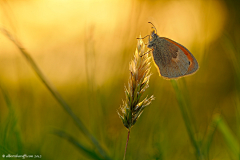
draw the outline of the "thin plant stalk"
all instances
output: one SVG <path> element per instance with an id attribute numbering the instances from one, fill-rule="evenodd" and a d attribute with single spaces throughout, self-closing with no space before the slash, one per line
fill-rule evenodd
<path id="1" fill-rule="evenodd" d="M 232 152 L 235 157 L 238 157 L 239 155 L 239 147 L 240 149 L 238 141 L 235 137 L 234 135 L 225 121 L 221 116 L 217 114 L 213 119 L 213 123 L 214 121 L 217 125 L 217 127 L 222 134 L 225 140 L 225 141 L 229 148 Z"/>
<path id="2" fill-rule="evenodd" d="M 4 100 L 5 100 L 7 106 L 9 111 L 7 119 L 5 128 L 3 132 L 3 142 L 4 146 L 7 142 L 7 137 L 12 131 L 16 136 L 18 152 L 21 153 L 22 153 L 22 141 L 20 131 L 18 127 L 17 126 L 18 121 L 17 120 L 12 103 L 8 94 L 3 88 L 0 83 L 0 91 L 2 92 Z"/>
<path id="3" fill-rule="evenodd" d="M 209 157 L 209 155 L 210 147 L 211 147 L 215 132 L 216 132 L 217 128 L 217 124 L 213 119 L 212 122 L 209 124 L 208 129 L 206 134 L 206 138 L 204 139 L 206 139 L 202 144 L 201 146 L 203 154 L 206 156 L 204 157 Z"/>
<path id="4" fill-rule="evenodd" d="M 130 135 L 130 128 L 128 131 L 128 134 L 125 148 L 124 156 L 123 160 L 125 160 L 127 148 Z"/>
<path id="5" fill-rule="evenodd" d="M 84 153 L 90 157 L 91 157 L 96 160 L 102 160 L 102 157 L 101 157 L 92 150 L 91 149 L 84 146 L 76 139 L 67 133 L 63 131 L 58 130 L 54 130 L 54 133 L 58 136 L 68 141 L 77 148 Z"/>
<path id="6" fill-rule="evenodd" d="M 60 93 L 57 90 L 48 80 L 39 68 L 30 55 L 22 46 L 18 40 L 11 34 L 6 30 L 1 28 L 2 33 L 10 40 L 13 42 L 20 51 L 30 65 L 33 69 L 37 75 L 43 83 L 48 89 L 55 98 L 63 108 L 72 118 L 77 126 L 83 133 L 92 143 L 97 149 L 102 156 L 106 159 L 110 159 L 107 155 L 106 153 L 92 134 L 91 134 L 83 123 L 72 110 L 70 107 L 62 97 Z"/>
<path id="7" fill-rule="evenodd" d="M 186 127 L 188 135 L 193 146 L 194 146 L 196 153 L 196 159 L 199 160 L 203 160 L 204 158 L 200 148 L 194 136 L 194 132 L 192 126 L 190 118 L 187 111 L 186 104 L 183 97 L 181 92 L 180 91 L 177 83 L 176 80 L 171 80 L 172 85 L 176 93 L 176 97 L 178 102 L 181 113 Z"/>

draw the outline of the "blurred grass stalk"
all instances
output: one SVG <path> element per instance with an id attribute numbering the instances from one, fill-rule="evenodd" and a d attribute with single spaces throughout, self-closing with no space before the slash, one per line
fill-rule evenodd
<path id="1" fill-rule="evenodd" d="M 0 89 L 2 93 L 7 106 L 9 111 L 8 116 L 6 120 L 6 124 L 4 129 L 3 132 L 3 138 L 2 136 L 3 143 L 2 141 L 3 145 L 4 146 L 0 146 L 0 152 L 2 149 L 2 152 L 6 154 L 9 153 L 13 153 L 12 151 L 8 150 L 8 144 L 6 143 L 14 143 L 17 148 L 18 153 L 22 153 L 23 144 L 22 141 L 20 131 L 17 125 L 18 121 L 15 114 L 13 105 L 12 104 L 7 92 L 0 84 Z M 12 139 L 8 137 L 12 136 L 10 135 L 15 135 L 16 139 L 16 143 L 7 141 L 7 139 Z"/>
<path id="2" fill-rule="evenodd" d="M 195 149 L 196 154 L 195 152 L 196 158 L 198 160 L 202 160 L 204 159 L 203 154 L 198 143 L 195 138 L 195 133 L 193 129 L 193 126 L 191 122 L 190 116 L 189 116 L 187 108 L 186 103 L 182 94 L 179 89 L 177 82 L 174 78 L 172 81 L 171 79 L 171 83 L 176 93 L 176 97 L 178 102 L 181 113 L 186 127 L 188 135 L 192 144 Z"/>
<path id="3" fill-rule="evenodd" d="M 233 154 L 235 158 L 239 157 L 239 144 L 237 140 L 226 123 L 220 115 L 215 115 L 214 119 L 213 117 L 213 122 L 216 123 L 217 127 L 222 134 L 225 140 L 227 145 L 228 145 L 228 147 Z"/>
<path id="4" fill-rule="evenodd" d="M 91 149 L 84 146 L 80 143 L 79 143 L 77 139 L 74 138 L 74 137 L 67 133 L 60 130 L 54 130 L 53 132 L 60 137 L 65 139 L 71 143 L 78 149 L 81 151 L 85 151 L 84 152 L 87 156 L 97 160 L 102 160 L 102 157 L 101 157 L 92 150 Z"/>
<path id="5" fill-rule="evenodd" d="M 240 159 L 240 147 L 237 139 L 231 131 L 227 124 L 222 117 L 218 114 L 214 115 L 213 119 L 209 127 L 209 130 L 206 136 L 206 140 L 204 144 L 202 144 L 200 149 L 200 145 L 196 140 L 194 136 L 193 124 L 191 122 L 190 115 L 188 114 L 188 110 L 187 105 L 182 94 L 179 89 L 176 80 L 171 80 L 172 85 L 176 93 L 177 100 L 182 114 L 183 119 L 185 123 L 190 140 L 196 151 L 196 158 L 199 159 L 203 159 L 205 155 L 207 157 L 208 156 L 213 137 L 216 130 L 217 129 L 221 132 L 229 149 L 234 157 L 238 159 Z M 234 43 L 231 39 L 229 35 L 225 35 L 223 38 L 222 43 L 223 48 L 225 49 L 229 57 L 230 54 L 230 60 L 232 61 L 234 68 L 236 72 L 236 97 L 236 108 L 238 112 L 237 114 L 238 124 L 239 126 L 240 122 L 239 118 L 240 114 L 240 102 L 240 72 L 239 57 L 240 49 L 238 45 L 234 45 Z"/>
<path id="6" fill-rule="evenodd" d="M 91 142 L 93 144 L 104 159 L 110 159 L 106 153 L 97 140 L 88 130 L 81 120 L 76 116 L 69 106 L 62 97 L 60 93 L 57 90 L 48 80 L 41 71 L 32 58 L 29 53 L 25 50 L 17 39 L 9 32 L 3 28 L 0 28 L 1 32 L 10 40 L 11 40 L 20 51 L 24 57 L 25 57 L 28 62 L 40 79 L 48 89 L 54 97 L 68 114 L 71 116 L 75 123 L 78 127 L 83 133 Z"/>
<path id="7" fill-rule="evenodd" d="M 202 145 L 202 149 L 204 154 L 206 157 L 209 156 L 209 152 L 210 148 L 214 135 L 214 133 L 216 132 L 217 128 L 223 136 L 224 139 L 226 143 L 228 148 L 231 153 L 230 155 L 232 156 L 231 159 L 239 159 L 240 153 L 239 149 L 239 144 L 237 139 L 232 132 L 225 121 L 220 114 L 215 114 L 213 117 L 212 121 L 209 127 L 209 130 L 207 134 L 205 143 Z"/>
<path id="8" fill-rule="evenodd" d="M 138 39 L 138 44 L 134 55 L 134 59 L 130 62 L 129 67 L 130 75 L 128 83 L 128 88 L 125 87 L 125 91 L 126 99 L 123 103 L 123 104 L 120 108 L 121 113 L 117 112 L 124 125 L 127 129 L 128 133 L 125 150 L 123 160 L 125 160 L 128 143 L 130 135 L 130 131 L 132 127 L 136 122 L 142 113 L 146 106 L 148 106 L 154 98 L 154 96 L 146 97 L 141 101 L 140 102 L 141 97 L 145 91 L 149 86 L 149 80 L 151 75 L 150 72 L 150 61 L 151 57 L 148 57 L 148 54 L 145 54 L 145 45 L 141 38 L 139 41 Z"/>
<path id="9" fill-rule="evenodd" d="M 235 87 L 236 95 L 235 101 L 236 107 L 236 116 L 238 128 L 238 139 L 240 139 L 240 99 L 240 49 L 239 45 L 240 39 L 238 30 L 234 30 L 232 31 L 236 34 L 232 35 L 231 35 L 227 32 L 224 33 L 224 35 L 221 40 L 221 43 L 226 53 L 226 57 L 229 57 L 230 62 L 231 61 L 235 71 L 235 75 L 234 80 L 236 88 Z M 238 159 L 240 159 L 240 153 L 239 142 L 238 145 Z M 219 122 L 225 123 L 226 122 L 222 121 Z M 228 127 L 226 126 L 227 127 L 222 127 L 222 129 Z M 224 136 L 226 140 L 226 138 L 228 136 Z M 223 134 L 225 133 L 223 129 Z M 228 144 L 230 143 L 228 142 L 227 142 Z M 233 152 L 235 152 L 234 150 Z M 228 134 L 228 131 L 227 132 Z M 230 148 L 230 145 L 229 146 Z"/>

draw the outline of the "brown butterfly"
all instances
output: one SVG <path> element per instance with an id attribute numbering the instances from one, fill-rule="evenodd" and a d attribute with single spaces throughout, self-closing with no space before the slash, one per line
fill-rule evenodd
<path id="1" fill-rule="evenodd" d="M 177 78 L 191 74 L 195 73 L 198 69 L 198 63 L 194 56 L 193 56 L 189 50 L 180 44 L 170 39 L 163 37 L 159 37 L 156 32 L 158 32 L 157 31 L 154 25 L 150 22 L 147 22 L 152 24 L 153 26 L 152 28 L 154 29 L 151 34 L 151 38 L 150 40 L 150 35 L 145 36 L 144 38 L 148 36 L 149 36 L 148 48 L 152 49 L 152 53 L 154 61 L 158 69 L 160 75 L 168 79 Z"/>

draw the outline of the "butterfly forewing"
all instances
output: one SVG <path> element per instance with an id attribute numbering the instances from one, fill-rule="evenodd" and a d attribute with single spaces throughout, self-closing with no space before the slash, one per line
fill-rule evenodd
<path id="1" fill-rule="evenodd" d="M 188 70 L 189 64 L 188 59 L 187 57 L 179 47 L 173 44 L 161 37 L 158 37 L 157 41 L 156 39 L 155 41 L 155 45 L 153 45 L 153 56 L 155 63 L 157 66 L 161 75 L 164 77 L 169 78 L 175 78 L 181 76 L 183 76 Z"/>

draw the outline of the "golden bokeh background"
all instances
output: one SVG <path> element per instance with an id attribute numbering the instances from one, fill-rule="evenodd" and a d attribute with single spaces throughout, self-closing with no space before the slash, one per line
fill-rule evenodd
<path id="1" fill-rule="evenodd" d="M 154 1 L 134 0 L 129 1 L 119 0 L 19 0 L 0 0 L 0 27 L 7 30 L 17 37 L 22 45 L 29 53 L 47 78 L 57 89 L 75 113 L 104 147 L 113 159 L 122 159 L 127 136 L 127 132 L 116 112 L 119 108 L 124 98 L 124 87 L 127 83 L 129 74 L 128 65 L 134 54 L 137 43 L 137 37 L 150 34 L 152 26 L 146 22 L 151 22 L 155 25 L 160 36 L 167 37 L 180 43 L 189 49 L 198 61 L 200 67 L 197 73 L 177 80 L 191 105 L 191 111 L 196 130 L 196 136 L 201 142 L 214 115 L 219 112 L 224 118 L 235 136 L 240 135 L 238 121 L 239 87 L 239 45 L 240 39 L 238 1 L 210 0 L 169 0 Z M 13 153 L 32 154 L 41 154 L 43 159 L 88 159 L 88 157 L 65 140 L 51 133 L 52 129 L 57 128 L 67 132 L 89 147 L 93 148 L 89 142 L 75 125 L 70 116 L 66 113 L 39 79 L 26 60 L 12 42 L 2 34 L 0 34 L 0 86 L 9 97 L 14 111 L 14 121 L 16 125 L 14 130 L 18 130 L 20 139 L 14 132 L 5 130 L 9 120 L 10 112 L 3 95 L 0 91 L 0 147 L 6 148 Z M 173 88 L 170 82 L 158 76 L 157 70 L 152 63 L 150 85 L 145 95 L 153 94 L 156 98 L 149 107 L 147 107 L 132 130 L 126 159 L 155 159 L 160 156 L 164 159 L 194 159 L 194 150 L 189 140 L 181 115 Z M 209 159 L 230 159 L 229 151 L 220 132 L 216 131 L 210 150 Z M 17 138 L 21 140 L 18 144 Z M 4 150 L 0 149 L 0 153 Z"/>

